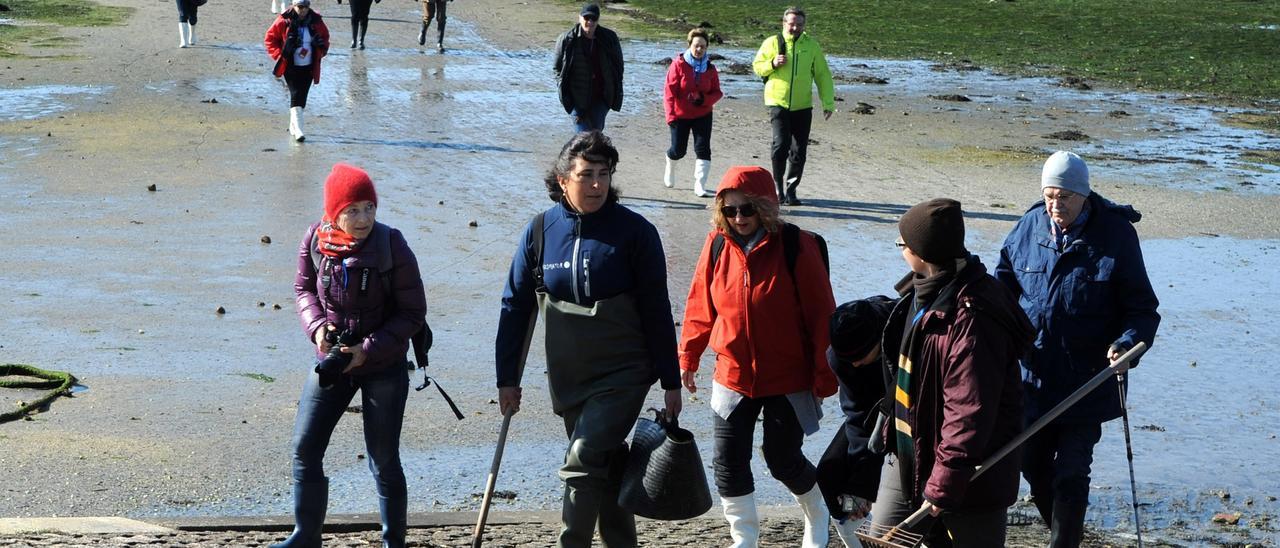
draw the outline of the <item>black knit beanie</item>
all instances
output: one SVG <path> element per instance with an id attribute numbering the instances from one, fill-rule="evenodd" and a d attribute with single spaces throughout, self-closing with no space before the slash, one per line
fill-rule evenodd
<path id="1" fill-rule="evenodd" d="M 968 253 L 964 246 L 964 224 L 960 201 L 944 198 L 936 198 L 918 204 L 909 209 L 900 219 L 898 223 L 899 231 L 904 243 L 920 258 L 931 264 L 945 264 L 953 259 L 966 257 Z"/>
<path id="2" fill-rule="evenodd" d="M 831 347 L 836 358 L 842 362 L 849 363 L 862 359 L 882 340 L 882 335 L 895 301 L 885 296 L 875 296 L 870 298 L 847 302 L 837 307 L 830 320 L 830 335 Z"/>

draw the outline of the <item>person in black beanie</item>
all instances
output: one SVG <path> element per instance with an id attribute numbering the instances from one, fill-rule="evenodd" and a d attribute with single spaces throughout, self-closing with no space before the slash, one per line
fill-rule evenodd
<path id="1" fill-rule="evenodd" d="M 885 375 L 894 395 L 880 407 L 889 419 L 879 433 L 888 449 L 870 519 L 877 525 L 895 527 L 917 508 L 926 508 L 933 519 L 921 523 L 914 532 L 935 535 L 926 543 L 959 548 L 1004 546 L 1007 508 L 1016 500 L 1019 486 L 1018 457 L 1009 456 L 991 466 L 981 477 L 973 478 L 974 468 L 1018 435 L 1022 428 L 1022 393 L 1019 360 L 1032 344 L 1032 325 L 1007 288 L 988 273 L 980 260 L 965 249 L 963 213 L 959 201 L 935 198 L 912 207 L 898 222 L 900 237 L 896 243 L 911 271 L 896 287 L 902 296 L 888 318 L 881 346 L 889 357 Z"/>
<path id="2" fill-rule="evenodd" d="M 847 548 L 861 546 L 853 533 L 862 522 L 876 496 L 884 454 L 883 443 L 868 443 L 876 439 L 874 425 L 883 424 L 884 415 L 877 412 L 887 392 L 882 364 L 881 342 L 886 323 L 896 301 L 884 296 L 876 296 L 839 305 L 830 320 L 831 345 L 827 352 L 828 363 L 837 378 L 841 408 L 844 413 L 844 424 L 836 433 L 817 466 L 817 480 L 839 536 Z"/>

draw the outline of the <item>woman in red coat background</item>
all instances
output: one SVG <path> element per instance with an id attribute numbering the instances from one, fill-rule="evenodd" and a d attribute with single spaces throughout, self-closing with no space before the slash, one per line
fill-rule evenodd
<path id="1" fill-rule="evenodd" d="M 668 70 L 664 90 L 664 106 L 667 123 L 671 131 L 671 144 L 666 154 L 664 185 L 670 189 L 675 183 L 675 166 L 687 153 L 689 134 L 693 133 L 695 154 L 694 193 L 700 197 L 711 197 L 715 193 L 705 189 L 711 158 L 710 143 L 713 105 L 723 97 L 716 67 L 710 63 L 707 32 L 701 28 L 695 28 L 688 33 L 688 49 L 673 58 Z"/>
<path id="2" fill-rule="evenodd" d="M 303 127 L 303 114 L 311 84 L 319 82 L 321 60 L 327 53 L 329 45 L 329 32 L 320 14 L 310 10 L 310 0 L 292 0 L 292 6 L 277 17 L 266 33 L 264 44 L 269 55 L 276 63 L 272 74 L 284 78 L 290 92 L 290 116 L 289 133 L 296 142 L 302 142 L 305 138 Z"/>
<path id="3" fill-rule="evenodd" d="M 736 547 L 755 547 L 759 540 L 759 526 L 750 461 L 756 421 L 763 414 L 763 453 L 769 472 L 793 493 L 805 514 L 805 536 L 802 547 L 827 546 L 829 513 L 817 484 L 815 467 L 802 452 L 803 436 L 816 433 L 821 412 L 820 398 L 836 393 L 836 380 L 825 360 L 829 336 L 828 323 L 836 305 L 816 237 L 780 220 L 778 200 L 769 171 L 757 166 L 734 166 L 722 178 L 716 198 L 711 231 L 701 252 L 687 299 L 679 351 L 683 385 L 691 392 L 696 392 L 695 377 L 701 355 L 709 345 L 716 355 L 711 398 L 714 426 L 714 479 Z"/>

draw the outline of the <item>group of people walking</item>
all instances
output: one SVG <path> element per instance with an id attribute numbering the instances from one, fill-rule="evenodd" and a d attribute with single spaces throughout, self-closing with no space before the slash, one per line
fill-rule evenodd
<path id="1" fill-rule="evenodd" d="M 803 547 L 828 546 L 831 523 L 845 546 L 860 546 L 854 532 L 863 519 L 891 527 L 921 508 L 931 516 L 915 527 L 930 547 L 1002 547 L 1008 507 L 1015 501 L 1021 472 L 1058 548 L 1081 544 L 1093 448 L 1100 438 L 1100 424 L 1119 415 L 1121 387 L 1112 380 L 1031 438 L 1020 459 L 1002 459 L 975 480 L 973 468 L 1136 343 L 1152 343 L 1160 318 L 1134 227 L 1141 215 L 1093 192 L 1084 159 L 1069 152 L 1055 152 L 1042 166 L 1040 196 L 1009 233 L 993 272 L 965 246 L 965 216 L 960 202 L 943 198 L 921 201 L 898 218 L 896 245 L 909 272 L 898 281 L 882 280 L 895 297 L 875 296 L 837 305 L 828 272 L 854 266 L 830 263 L 825 239 L 783 220 L 780 204 L 796 204 L 812 103 L 785 89 L 798 84 L 809 97 L 816 78 L 825 116 L 832 113 L 830 75 L 817 44 L 803 34 L 804 12 L 788 8 L 780 35 L 766 39 L 755 62 L 766 83 L 774 126 L 773 168 L 733 165 L 708 189 L 710 116 L 721 93 L 706 51 L 708 36 L 698 28 L 688 34 L 688 49 L 672 59 L 663 93 L 672 139 L 667 172 L 685 154 L 690 132 L 695 137 L 695 192 L 712 197 L 710 221 L 678 324 L 673 316 L 664 245 L 654 224 L 621 203 L 614 180 L 620 152 L 601 130 L 608 111 L 620 108 L 622 63 L 616 34 L 598 25 L 599 7 L 589 4 L 555 47 L 561 102 L 579 129 L 553 161 L 540 186 L 555 205 L 531 217 L 516 244 L 502 296 L 495 343 L 497 402 L 504 416 L 522 410 L 525 360 L 541 315 L 551 411 L 562 419 L 568 444 L 559 474 L 565 485 L 558 547 L 589 546 L 597 533 L 607 547 L 637 545 L 635 517 L 618 502 L 629 434 L 654 383 L 659 384 L 666 417 L 676 419 L 685 405 L 682 390 L 710 392 L 714 482 L 734 547 L 757 547 L 761 535 L 751 463 L 757 423 L 763 434 L 760 449 L 770 474 L 793 494 L 804 515 Z M 367 172 L 338 163 L 325 181 L 323 215 L 308 230 L 298 250 L 295 290 L 304 335 L 315 347 L 316 368 L 302 390 L 293 439 L 295 530 L 279 547 L 318 546 L 328 499 L 322 454 L 348 403 L 360 393 L 370 469 L 376 480 L 385 546 L 404 546 L 407 491 L 399 456 L 399 438 L 408 384 L 405 353 L 425 323 L 426 297 L 416 260 L 403 234 L 377 222 L 378 197 Z M 283 36 L 277 59 L 314 58 L 316 66 L 281 61 L 276 70 L 315 81 L 328 34 L 307 0 L 293 0 L 269 33 Z M 839 394 L 842 424 L 816 466 L 803 452 L 804 438 L 819 432 L 823 399 Z M 714 354 L 712 374 L 698 375 L 707 349 Z M 347 359 L 337 372 L 324 370 L 335 356 Z"/>

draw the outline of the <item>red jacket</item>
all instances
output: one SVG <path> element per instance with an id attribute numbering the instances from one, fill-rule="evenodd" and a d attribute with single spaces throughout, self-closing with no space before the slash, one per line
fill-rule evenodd
<path id="1" fill-rule="evenodd" d="M 706 71 L 695 80 L 693 68 L 683 60 L 683 53 L 674 56 L 667 72 L 664 90 L 664 100 L 666 119 L 668 125 L 678 119 L 697 119 L 711 113 L 714 104 L 723 97 L 719 82 L 717 70 L 714 65 L 709 63 Z M 694 105 L 693 100 L 700 95 L 703 99 L 702 105 Z"/>
<path id="2" fill-rule="evenodd" d="M 767 234 L 748 255 L 725 233 L 717 228 L 708 235 L 697 264 L 686 304 L 679 353 L 681 371 L 697 371 L 701 355 L 708 345 L 717 354 L 714 381 L 746 396 L 754 398 L 810 390 L 820 398 L 835 394 L 837 387 L 835 377 L 825 360 L 829 342 L 829 320 L 836 307 L 826 268 L 813 235 L 801 231 L 793 281 L 785 262 L 781 231 Z M 764 175 L 761 181 L 729 176 L 720 182 L 719 192 L 736 188 L 750 194 L 773 193 L 771 177 L 763 169 L 753 168 Z M 717 234 L 724 234 L 725 244 L 712 272 L 710 257 L 711 244 Z M 749 188 L 754 182 L 760 189 Z"/>
<path id="3" fill-rule="evenodd" d="M 283 76 L 287 65 L 292 61 L 293 47 L 287 44 L 287 39 L 292 29 L 296 31 L 297 19 L 296 11 L 290 9 L 279 15 L 269 28 L 264 39 L 264 44 L 269 55 L 276 63 L 272 73 L 277 77 Z M 322 58 L 326 55 L 329 47 L 329 32 L 319 13 L 312 11 L 310 15 L 311 23 L 309 29 L 313 42 L 313 59 L 311 63 L 313 82 L 318 84 L 320 80 L 320 67 Z"/>

